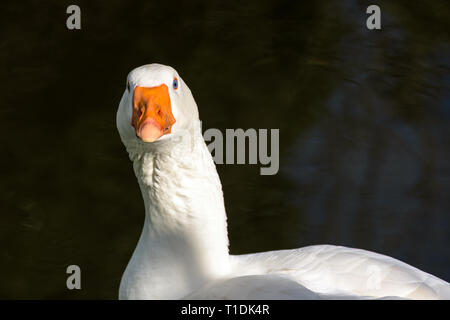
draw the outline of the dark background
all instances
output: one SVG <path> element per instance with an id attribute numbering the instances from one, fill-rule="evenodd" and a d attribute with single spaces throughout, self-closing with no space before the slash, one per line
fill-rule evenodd
<path id="1" fill-rule="evenodd" d="M 131 165 L 115 127 L 115 115 L 128 72 L 135 66 L 155 62 L 174 66 L 191 89 L 198 104 L 203 128 L 280 128 L 280 172 L 274 176 L 259 176 L 259 165 L 218 165 L 229 219 L 230 251 L 235 254 L 328 243 L 368 249 L 395 257 L 450 282 L 450 133 L 450 80 L 450 1 L 378 1 L 382 12 L 382 30 L 372 32 L 366 28 L 366 7 L 374 2 L 356 1 L 247 1 L 237 4 L 190 0 L 181 2 L 165 1 L 2 1 L 0 5 L 0 150 L 0 298 L 117 298 L 120 278 L 136 244 L 143 224 L 144 207 Z M 69 32 L 66 27 L 66 6 L 75 3 L 81 7 L 82 30 Z M 78 264 L 82 271 L 82 290 L 69 291 L 66 287 L 66 266 Z"/>

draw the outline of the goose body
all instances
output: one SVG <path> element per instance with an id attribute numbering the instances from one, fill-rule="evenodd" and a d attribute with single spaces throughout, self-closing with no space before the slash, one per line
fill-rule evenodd
<path id="1" fill-rule="evenodd" d="M 303 248 L 242 255 L 229 255 L 226 216 L 221 184 L 211 155 L 202 137 L 197 107 L 190 90 L 173 68 L 157 64 L 150 64 L 135 69 L 128 74 L 127 86 L 120 103 L 117 115 L 117 126 L 122 140 L 129 154 L 141 191 L 145 206 L 145 221 L 138 244 L 122 277 L 119 292 L 119 299 L 352 299 L 371 298 L 450 299 L 450 285 L 444 281 L 393 258 L 363 250 L 330 245 L 312 246 Z"/>

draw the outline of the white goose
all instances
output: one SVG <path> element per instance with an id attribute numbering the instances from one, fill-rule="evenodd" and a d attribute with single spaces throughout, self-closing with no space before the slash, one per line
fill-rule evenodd
<path id="1" fill-rule="evenodd" d="M 208 150 L 201 133 L 197 106 L 189 88 L 173 68 L 158 64 L 150 64 L 135 69 L 129 74 L 127 85 L 117 112 L 117 126 L 122 140 L 132 161 L 145 204 L 145 223 L 137 246 L 122 278 L 119 293 L 119 299 L 314 299 L 402 298 L 423 299 L 450 299 L 450 284 L 440 279 L 390 257 L 363 250 L 328 245 L 312 246 L 303 248 L 242 255 L 229 255 L 226 216 L 221 185 L 212 157 Z"/>

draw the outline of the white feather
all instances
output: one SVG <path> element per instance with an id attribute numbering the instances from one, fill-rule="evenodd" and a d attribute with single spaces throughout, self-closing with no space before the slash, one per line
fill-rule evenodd
<path id="1" fill-rule="evenodd" d="M 124 91 L 117 115 L 117 125 L 121 138 L 129 153 L 145 204 L 145 223 L 137 246 L 122 278 L 119 294 L 119 299 L 350 299 L 375 298 L 450 299 L 450 285 L 446 282 L 390 257 L 362 250 L 327 245 L 235 256 L 229 255 L 226 216 L 221 185 L 214 163 L 201 134 L 196 104 L 189 89 L 173 68 L 155 64 L 137 68 L 131 72 L 128 78 L 133 89 L 136 85 L 149 87 L 165 83 L 169 88 L 172 110 L 176 119 L 171 133 L 152 143 L 144 143 L 137 138 L 131 125 L 131 106 L 132 92 Z M 170 84 L 174 76 L 180 80 L 179 88 L 173 91 Z"/>

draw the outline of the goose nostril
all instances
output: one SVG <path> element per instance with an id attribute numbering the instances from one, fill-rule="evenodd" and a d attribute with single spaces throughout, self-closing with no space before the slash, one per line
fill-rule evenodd
<path id="1" fill-rule="evenodd" d="M 145 111 L 145 107 L 144 106 L 140 106 L 140 108 L 138 110 L 138 116 L 141 117 L 142 115 L 142 113 L 143 115 Z"/>

